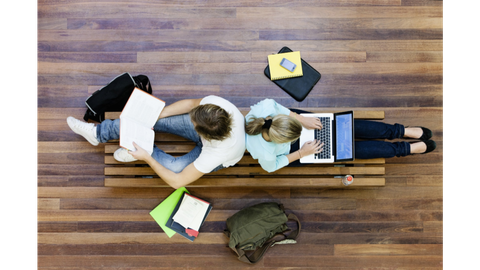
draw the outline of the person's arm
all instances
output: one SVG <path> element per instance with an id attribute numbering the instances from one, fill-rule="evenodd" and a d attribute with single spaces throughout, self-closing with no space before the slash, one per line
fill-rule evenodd
<path id="1" fill-rule="evenodd" d="M 187 99 L 178 101 L 171 104 L 165 107 L 162 111 L 159 117 L 159 119 L 175 115 L 178 115 L 188 113 L 192 109 L 199 105 L 202 99 L 202 98 L 198 99 Z"/>
<path id="2" fill-rule="evenodd" d="M 297 160 L 301 158 L 312 154 L 319 153 L 324 150 L 323 149 L 324 143 L 316 140 L 312 141 L 310 141 L 305 143 L 300 149 L 294 152 L 287 155 L 285 156 L 288 158 L 289 162 L 290 163 Z"/>
<path id="3" fill-rule="evenodd" d="M 320 129 L 323 127 L 319 118 L 315 117 L 305 117 L 296 113 L 292 111 L 291 110 L 289 116 L 297 119 L 298 120 L 299 120 L 303 127 L 304 127 L 307 129 Z"/>
<path id="4" fill-rule="evenodd" d="M 197 180 L 205 174 L 196 169 L 193 162 L 184 168 L 182 172 L 178 173 L 173 172 L 163 166 L 159 163 L 150 155 L 142 148 L 135 143 L 133 143 L 137 151 L 128 151 L 136 159 L 145 161 L 155 172 L 160 178 L 173 188 L 176 189 L 183 187 Z"/>

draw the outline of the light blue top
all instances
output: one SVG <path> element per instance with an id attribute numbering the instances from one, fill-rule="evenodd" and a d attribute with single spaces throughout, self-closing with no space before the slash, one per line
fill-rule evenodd
<path id="1" fill-rule="evenodd" d="M 289 154 L 291 143 L 277 144 L 272 142 L 268 142 L 263 138 L 261 134 L 255 135 L 250 135 L 246 134 L 246 148 L 253 158 L 258 160 L 259 163 L 264 170 L 268 172 L 273 172 L 289 164 L 288 158 L 285 156 Z M 250 107 L 251 111 L 245 116 L 246 123 L 248 123 L 250 115 L 259 118 L 264 118 L 269 116 L 273 117 L 279 114 L 290 115 L 290 110 L 277 103 L 272 99 L 266 99 Z"/>

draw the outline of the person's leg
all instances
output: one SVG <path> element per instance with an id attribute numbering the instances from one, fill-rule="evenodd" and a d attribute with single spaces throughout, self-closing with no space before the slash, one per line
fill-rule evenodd
<path id="1" fill-rule="evenodd" d="M 119 139 L 120 135 L 120 119 L 110 120 L 111 119 L 107 119 L 102 122 L 96 126 L 96 132 L 97 140 L 102 143 L 106 143 L 110 140 Z"/>
<path id="2" fill-rule="evenodd" d="M 176 173 L 183 171 L 183 169 L 197 159 L 201 152 L 202 148 L 201 146 L 196 145 L 191 151 L 184 155 L 176 157 L 166 153 L 155 145 L 153 150 L 152 157 L 163 166 L 168 169 Z"/>
<path id="3" fill-rule="evenodd" d="M 201 141 L 200 137 L 196 131 L 190 118 L 189 114 L 182 114 L 160 119 L 155 123 L 154 128 L 154 132 L 163 132 L 177 135 L 192 141 L 196 143 Z"/>
<path id="4" fill-rule="evenodd" d="M 411 154 L 411 150 L 410 143 L 404 141 L 398 142 L 393 142 L 377 141 L 371 140 L 373 141 L 355 141 L 355 158 L 363 159 L 382 158 L 386 158 L 406 156 Z"/>
<path id="5" fill-rule="evenodd" d="M 97 130 L 94 124 L 95 123 L 90 123 L 79 120 L 71 116 L 70 116 L 66 118 L 68 126 L 72 129 L 71 130 L 75 133 L 80 135 L 85 138 L 88 142 L 95 146 L 96 146 L 100 143 L 97 139 Z"/>
<path id="6" fill-rule="evenodd" d="M 151 156 L 164 167 L 176 173 L 180 172 L 191 163 L 197 159 L 201 152 L 203 144 L 202 145 L 201 139 L 197 132 L 196 132 L 188 114 L 183 114 L 165 118 L 159 119 L 154 126 L 154 131 L 159 132 L 163 132 L 177 135 L 187 139 L 193 141 L 196 145 L 190 152 L 182 156 L 175 157 L 154 146 L 154 151 Z"/>
<path id="7" fill-rule="evenodd" d="M 405 127 L 400 124 L 395 124 L 393 125 L 375 121 L 367 120 L 354 120 L 355 138 L 362 139 L 389 139 L 402 138 L 405 133 Z"/>

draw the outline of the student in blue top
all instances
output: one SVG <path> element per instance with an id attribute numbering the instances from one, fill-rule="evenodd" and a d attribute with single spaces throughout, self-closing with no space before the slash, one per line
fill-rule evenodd
<path id="1" fill-rule="evenodd" d="M 322 150 L 323 143 L 317 141 L 313 141 L 305 144 L 301 149 L 291 153 L 291 143 L 299 138 L 303 126 L 308 129 L 321 128 L 321 123 L 318 118 L 304 117 L 293 112 L 271 99 L 266 99 L 251 107 L 251 111 L 246 116 L 246 146 L 248 151 L 254 159 L 257 159 L 262 168 L 268 172 L 272 172 L 284 167 L 303 156 L 318 153 Z"/>
<path id="2" fill-rule="evenodd" d="M 286 166 L 301 166 L 299 159 L 305 156 L 321 152 L 323 148 L 323 143 L 315 140 L 307 143 L 300 147 L 298 140 L 303 126 L 307 129 L 321 129 L 322 125 L 318 118 L 310 117 L 304 117 L 297 113 L 309 113 L 304 111 L 286 108 L 271 99 L 266 99 L 252 106 L 250 111 L 246 116 L 246 148 L 253 158 L 257 159 L 262 168 L 268 172 L 272 172 Z M 360 141 L 355 141 L 355 158 L 361 159 L 398 157 L 412 154 L 432 152 L 436 147 L 435 141 L 429 140 L 433 135 L 429 129 L 422 127 L 406 127 L 400 124 L 392 125 L 376 121 L 362 120 L 354 120 L 355 138 L 367 139 Z M 396 138 L 407 138 L 420 139 L 420 141 L 410 143 L 405 141 L 393 142 L 378 141 L 372 139 L 394 139 Z"/>

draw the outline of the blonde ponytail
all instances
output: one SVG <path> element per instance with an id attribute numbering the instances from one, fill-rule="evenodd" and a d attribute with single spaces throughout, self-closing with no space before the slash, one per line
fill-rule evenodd
<path id="1" fill-rule="evenodd" d="M 283 114 L 279 114 L 272 118 L 271 126 L 267 131 L 269 138 L 275 143 L 285 143 L 292 142 L 296 140 L 300 137 L 302 126 L 300 122 L 296 119 L 292 117 Z M 251 116 L 247 121 L 245 129 L 248 135 L 257 135 L 261 133 L 266 119 L 271 119 L 271 117 L 263 118 L 258 118 Z"/>

